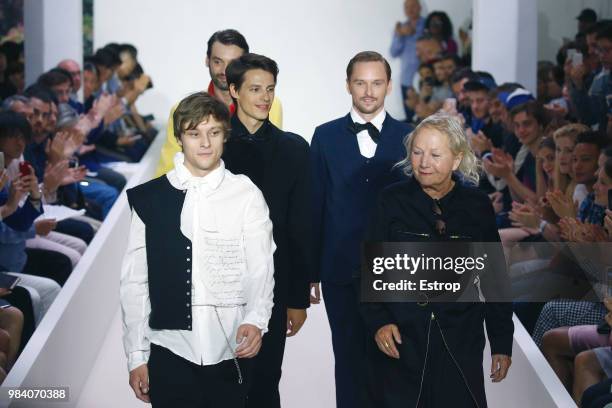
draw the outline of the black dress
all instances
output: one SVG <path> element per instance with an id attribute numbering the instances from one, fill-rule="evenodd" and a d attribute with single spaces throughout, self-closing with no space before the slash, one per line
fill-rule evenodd
<path id="1" fill-rule="evenodd" d="M 369 340 L 368 372 L 370 392 L 378 407 L 486 407 L 483 368 L 483 352 L 485 344 L 483 321 L 486 325 L 492 354 L 511 355 L 513 338 L 512 303 L 431 303 L 423 305 L 412 303 L 362 303 L 362 312 L 368 331 Z M 438 201 L 446 228 L 444 235 L 440 235 L 436 227 L 436 215 L 433 210 L 433 199 L 424 192 L 415 179 L 388 186 L 382 193 L 368 233 L 368 241 L 381 242 L 409 242 L 423 240 L 447 240 L 457 236 L 476 242 L 495 242 L 499 241 L 493 208 L 487 195 L 476 189 L 464 186 L 457 182 L 451 191 Z M 398 345 L 400 360 L 392 359 L 379 351 L 373 338 L 378 328 L 391 323 L 398 325 L 403 343 Z M 483 292 L 491 282 L 485 282 L 483 277 Z"/>

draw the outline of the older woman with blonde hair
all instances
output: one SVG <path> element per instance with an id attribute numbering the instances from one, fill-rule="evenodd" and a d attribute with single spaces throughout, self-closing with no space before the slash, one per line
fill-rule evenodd
<path id="1" fill-rule="evenodd" d="M 487 406 L 484 386 L 483 357 L 485 342 L 483 324 L 485 322 L 492 355 L 492 364 L 489 376 L 494 383 L 504 379 L 510 367 L 513 337 L 512 307 L 510 303 L 424 303 L 404 302 L 400 303 L 362 303 L 362 314 L 372 340 L 372 352 L 369 359 L 370 371 L 370 394 L 380 407 L 406 407 Z M 440 246 L 453 240 L 480 242 L 499 242 L 493 207 L 488 196 L 470 185 L 478 185 L 480 162 L 469 147 L 464 130 L 457 118 L 441 112 L 424 119 L 407 138 L 405 144 L 407 156 L 399 165 L 410 176 L 409 180 L 391 185 L 382 192 L 367 237 L 368 242 L 440 242 Z M 499 283 L 482 276 L 482 286 L 486 298 L 488 289 Z"/>

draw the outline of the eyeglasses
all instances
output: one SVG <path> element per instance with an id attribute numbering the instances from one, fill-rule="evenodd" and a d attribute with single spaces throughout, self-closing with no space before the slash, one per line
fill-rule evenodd
<path id="1" fill-rule="evenodd" d="M 442 218 L 442 211 L 439 200 L 434 199 L 433 202 L 432 206 L 432 210 L 436 219 L 435 222 L 435 228 L 437 233 L 441 236 L 446 235 L 446 226 L 445 222 Z"/>

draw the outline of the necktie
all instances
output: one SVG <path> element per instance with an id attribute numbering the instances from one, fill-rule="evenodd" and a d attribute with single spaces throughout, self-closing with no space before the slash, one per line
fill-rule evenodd
<path id="1" fill-rule="evenodd" d="M 365 123 L 363 124 L 354 122 L 351 127 L 351 130 L 356 134 L 364 130 L 367 130 L 369 135 L 374 142 L 374 143 L 378 144 L 380 137 L 380 133 L 378 129 L 370 122 Z"/>

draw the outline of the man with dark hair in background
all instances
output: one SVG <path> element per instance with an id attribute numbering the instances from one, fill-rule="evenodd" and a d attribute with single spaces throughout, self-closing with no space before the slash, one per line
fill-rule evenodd
<path id="1" fill-rule="evenodd" d="M 596 36 L 596 48 L 601 64 L 602 69 L 594 78 L 591 85 L 588 89 L 585 83 L 585 78 L 588 73 L 584 64 L 580 64 L 571 68 L 570 72 L 569 91 L 572 103 L 577 111 L 577 115 L 581 122 L 591 126 L 597 125 L 602 134 L 606 132 L 608 121 L 607 112 L 612 108 L 612 82 L 610 71 L 612 68 L 612 22 L 603 26 Z"/>
<path id="2" fill-rule="evenodd" d="M 478 76 L 469 68 L 465 67 L 457 70 L 451 75 L 450 82 L 453 93 L 456 100 L 456 106 L 457 112 L 462 114 L 467 124 L 471 123 L 472 114 L 470 108 L 470 101 L 464 89 L 464 86 L 468 81 L 477 80 Z"/>
<path id="3" fill-rule="evenodd" d="M 478 136 L 482 139 L 483 137 L 487 139 L 487 143 L 476 150 L 478 155 L 482 155 L 485 151 L 489 151 L 494 147 L 501 148 L 503 141 L 503 129 L 500 125 L 493 122 L 489 114 L 491 100 L 490 91 L 496 87 L 495 82 L 480 78 L 477 80 L 472 80 L 465 83 L 463 87 L 463 92 L 465 92 L 470 103 L 471 121 L 468 125 L 467 134 L 470 141 L 473 137 Z M 475 147 L 474 142 L 471 147 Z"/>
<path id="4" fill-rule="evenodd" d="M 226 29 L 214 33 L 208 40 L 205 62 L 211 78 L 207 90 L 209 94 L 222 101 L 230 109 L 230 114 L 234 114 L 236 108 L 230 94 L 225 72 L 228 65 L 235 59 L 249 52 L 249 46 L 244 36 L 235 29 Z M 156 172 L 157 176 L 164 174 L 173 167 L 172 159 L 175 153 L 180 151 L 173 134 L 172 115 L 173 108 L 167 125 L 166 140 L 161 152 L 160 159 Z M 273 99 L 269 114 L 269 119 L 278 129 L 282 128 L 282 107 L 277 97 Z"/>
<path id="5" fill-rule="evenodd" d="M 226 146 L 223 158 L 228 169 L 234 173 L 247 175 L 262 191 L 270 210 L 274 237 L 277 249 L 274 255 L 275 271 L 274 306 L 268 332 L 264 337 L 261 351 L 255 360 L 248 404 L 250 408 L 280 408 L 279 382 L 286 338 L 297 334 L 307 318 L 306 310 L 309 306 L 309 286 L 312 269 L 310 205 L 311 193 L 309 151 L 308 143 L 297 134 L 282 131 L 271 122 L 269 115 L 274 98 L 278 69 L 277 64 L 269 58 L 255 54 L 245 54 L 230 63 L 225 71 L 230 93 L 236 107 L 236 112 L 231 121 L 231 136 Z"/>
<path id="6" fill-rule="evenodd" d="M 411 131 L 411 126 L 393 119 L 384 109 L 385 98 L 391 91 L 391 69 L 387 61 L 377 52 L 367 51 L 356 54 L 349 62 L 346 72 L 346 88 L 352 98 L 352 107 L 349 114 L 317 127 L 312 138 L 311 157 L 313 180 L 313 219 L 314 266 L 312 303 L 320 303 L 320 281 L 325 295 L 325 304 L 332 335 L 332 342 L 335 359 L 336 403 L 338 408 L 356 408 L 365 405 L 365 357 L 368 338 L 360 315 L 358 278 L 360 273 L 360 247 L 368 220 L 378 194 L 385 186 L 402 179 L 401 171 L 393 166 L 404 157 L 403 141 Z"/>

